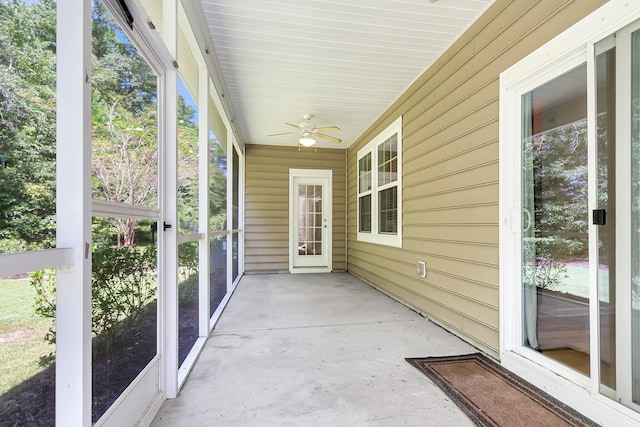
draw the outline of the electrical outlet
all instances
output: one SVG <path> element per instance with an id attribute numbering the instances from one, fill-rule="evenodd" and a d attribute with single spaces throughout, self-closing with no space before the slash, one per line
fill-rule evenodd
<path id="1" fill-rule="evenodd" d="M 419 261 L 417 267 L 417 274 L 421 277 L 426 277 L 426 263 L 423 261 Z"/>

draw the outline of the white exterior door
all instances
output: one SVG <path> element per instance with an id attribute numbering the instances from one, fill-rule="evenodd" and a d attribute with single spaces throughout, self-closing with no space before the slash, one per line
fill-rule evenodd
<path id="1" fill-rule="evenodd" d="M 331 272 L 331 255 L 332 205 L 331 201 L 332 193 L 331 187 L 332 177 L 332 170 L 316 170 L 290 169 L 290 176 L 290 264 L 290 272 L 294 273 L 309 272 Z"/>

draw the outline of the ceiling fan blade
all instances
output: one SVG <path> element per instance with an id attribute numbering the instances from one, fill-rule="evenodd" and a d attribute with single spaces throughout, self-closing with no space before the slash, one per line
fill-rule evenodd
<path id="1" fill-rule="evenodd" d="M 338 143 L 342 142 L 342 140 L 338 138 L 328 135 L 321 133 L 314 133 L 314 136 L 328 140 L 333 142 Z"/>
<path id="2" fill-rule="evenodd" d="M 293 127 L 301 131 L 304 131 L 304 129 L 298 125 L 297 124 L 285 123 L 285 124 Z"/>
<path id="3" fill-rule="evenodd" d="M 341 129 L 339 127 L 335 126 L 332 126 L 328 127 L 323 127 L 315 128 L 314 131 L 317 132 L 326 132 L 341 131 Z"/>
<path id="4" fill-rule="evenodd" d="M 287 135 L 293 134 L 296 132 L 287 132 L 283 133 L 279 133 L 267 135 L 270 137 L 274 136 Z"/>

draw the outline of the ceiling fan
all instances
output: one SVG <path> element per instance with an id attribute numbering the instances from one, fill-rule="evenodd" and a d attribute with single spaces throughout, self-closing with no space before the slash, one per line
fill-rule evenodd
<path id="1" fill-rule="evenodd" d="M 300 137 L 298 143 L 306 147 L 310 147 L 316 143 L 316 138 L 325 139 L 335 143 L 339 143 L 343 140 L 326 134 L 323 132 L 338 131 L 342 130 L 338 126 L 320 127 L 316 127 L 316 125 L 309 120 L 314 116 L 310 114 L 305 114 L 303 117 L 305 121 L 299 124 L 285 123 L 287 125 L 295 128 L 299 131 L 293 131 L 268 135 L 271 136 L 276 136 L 300 133 Z"/>

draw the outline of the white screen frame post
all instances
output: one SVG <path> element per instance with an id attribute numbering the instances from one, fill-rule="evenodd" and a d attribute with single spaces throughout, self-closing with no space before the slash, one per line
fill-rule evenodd
<path id="1" fill-rule="evenodd" d="M 56 351 L 56 426 L 91 426 L 92 375 L 91 370 L 91 139 L 91 103 L 92 3 L 82 0 L 59 0 L 57 4 L 57 113 L 57 186 L 56 203 L 57 225 L 57 248 L 73 248 L 73 267 L 57 269 Z"/>

